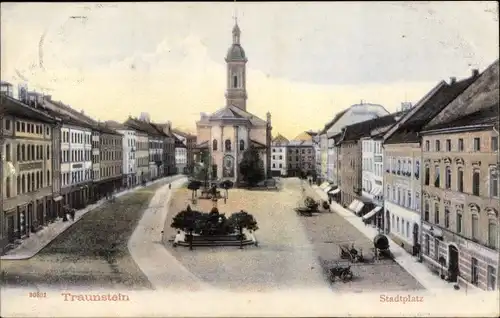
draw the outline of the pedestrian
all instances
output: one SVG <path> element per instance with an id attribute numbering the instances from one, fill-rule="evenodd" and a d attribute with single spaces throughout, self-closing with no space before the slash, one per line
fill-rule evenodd
<path id="1" fill-rule="evenodd" d="M 169 189 L 171 189 L 171 184 L 169 182 Z"/>
<path id="2" fill-rule="evenodd" d="M 73 208 L 71 209 L 70 210 L 70 216 L 72 221 L 76 220 L 75 219 L 75 213 L 76 213 L 74 208 Z"/>
<path id="3" fill-rule="evenodd" d="M 254 235 L 252 230 L 250 230 L 249 233 L 250 238 L 255 246 L 258 246 L 258 241 L 256 239 L 255 235 Z"/>
<path id="4" fill-rule="evenodd" d="M 185 236 L 183 232 L 182 234 L 180 230 L 178 230 L 176 235 L 175 236 L 173 246 L 175 247 L 177 246 L 179 242 L 181 242 L 185 241 Z"/>

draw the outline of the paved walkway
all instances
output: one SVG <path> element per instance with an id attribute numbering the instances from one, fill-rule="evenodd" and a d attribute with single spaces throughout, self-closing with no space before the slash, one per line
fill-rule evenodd
<path id="1" fill-rule="evenodd" d="M 133 233 L 129 241 L 128 246 L 129 251 L 134 260 L 153 286 L 155 290 L 175 288 L 197 290 L 201 288 L 207 289 L 209 286 L 203 283 L 180 263 L 167 251 L 162 243 L 163 239 L 162 233 L 168 212 L 171 196 L 173 190 L 182 186 L 187 180 L 185 177 L 172 182 L 172 190 L 166 185 L 157 190 L 142 218 Z"/>
<path id="2" fill-rule="evenodd" d="M 453 290 L 453 284 L 442 280 L 431 272 L 424 264 L 419 262 L 405 250 L 387 236 L 389 240 L 390 248 L 394 256 L 394 260 L 425 287 L 428 291 L 448 291 Z M 340 205 L 333 201 L 330 207 L 330 209 L 343 217 L 364 235 L 371 240 L 378 234 L 378 230 L 375 228 L 368 225 L 365 225 L 362 219 Z M 323 200 L 328 201 L 328 195 L 317 186 L 313 185 L 312 187 L 320 197 Z"/>
<path id="3" fill-rule="evenodd" d="M 31 233 L 29 238 L 24 239 L 20 245 L 8 252 L 0 258 L 2 260 L 19 260 L 32 258 L 34 256 L 58 236 L 82 218 L 87 213 L 101 206 L 107 200 L 103 199 L 95 203 L 90 205 L 83 209 L 76 211 L 74 221 L 63 222 L 60 218 L 53 223 L 52 223 L 35 233 Z M 117 198 L 137 190 L 143 188 L 143 185 L 114 194 Z M 172 176 L 170 177 L 162 178 L 149 183 L 145 186 L 149 186 L 161 182 L 165 182 L 173 178 L 179 178 L 179 176 Z"/>

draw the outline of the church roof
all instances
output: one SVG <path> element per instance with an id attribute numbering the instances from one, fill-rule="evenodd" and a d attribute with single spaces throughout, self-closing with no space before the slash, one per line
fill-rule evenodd
<path id="1" fill-rule="evenodd" d="M 251 145 L 255 148 L 267 148 L 266 145 L 263 144 L 259 142 L 252 139 L 250 141 Z"/>
<path id="2" fill-rule="evenodd" d="M 228 50 L 226 57 L 226 61 L 247 61 L 246 55 L 244 50 L 243 47 L 239 44 L 234 43 L 231 46 Z"/>
<path id="3" fill-rule="evenodd" d="M 263 126 L 267 125 L 267 122 L 260 118 L 250 113 L 235 106 L 231 105 L 230 106 L 226 106 L 216 111 L 208 116 L 202 116 L 198 123 L 204 124 L 208 124 L 210 120 L 233 119 L 238 119 L 244 121 L 248 120 L 253 126 Z"/>
<path id="4" fill-rule="evenodd" d="M 223 107 L 225 108 L 220 109 L 214 113 L 209 117 L 211 121 L 212 120 L 229 119 L 246 119 L 246 118 L 242 116 L 229 107 Z"/>

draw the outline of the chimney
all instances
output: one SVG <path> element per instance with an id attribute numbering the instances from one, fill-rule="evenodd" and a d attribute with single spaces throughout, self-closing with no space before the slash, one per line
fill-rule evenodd
<path id="1" fill-rule="evenodd" d="M 456 77 L 450 77 L 450 84 L 455 84 L 456 82 Z"/>
<path id="2" fill-rule="evenodd" d="M 83 115 L 84 115 L 84 111 L 83 109 L 79 112 Z"/>
<path id="3" fill-rule="evenodd" d="M 472 72 L 472 76 L 474 77 L 478 77 L 479 75 L 479 70 L 477 69 L 473 69 Z"/>

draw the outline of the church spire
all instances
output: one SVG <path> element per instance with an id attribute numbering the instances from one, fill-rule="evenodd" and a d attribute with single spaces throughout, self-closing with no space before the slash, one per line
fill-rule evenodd
<path id="1" fill-rule="evenodd" d="M 241 32 L 237 22 L 237 18 L 236 16 L 234 17 L 235 23 L 232 31 L 233 39 L 233 44 L 240 44 L 240 36 Z"/>

